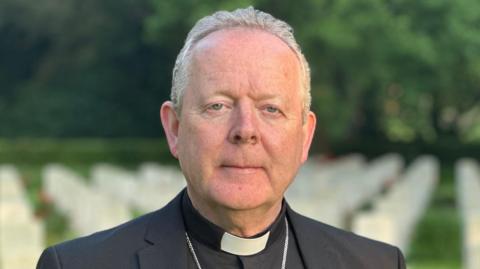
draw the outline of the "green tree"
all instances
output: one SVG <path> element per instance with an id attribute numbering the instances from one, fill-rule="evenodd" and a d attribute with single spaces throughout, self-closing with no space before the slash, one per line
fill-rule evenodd
<path id="1" fill-rule="evenodd" d="M 56 137 L 93 136 L 111 137 L 120 136 L 156 137 L 162 134 L 158 119 L 158 109 L 162 101 L 168 98 L 173 64 L 188 31 L 199 18 L 220 9 L 231 9 L 253 5 L 290 23 L 311 65 L 312 73 L 313 108 L 319 117 L 317 139 L 324 145 L 344 141 L 382 140 L 435 142 L 447 137 L 464 141 L 480 141 L 480 28 L 480 3 L 474 0 L 428 0 L 419 2 L 412 0 L 298 0 L 292 3 L 269 0 L 200 1 L 196 0 L 84 0 L 44 0 L 41 5 L 32 0 L 2 0 L 0 6 L 0 120 L 6 128 L 0 128 L 0 136 L 52 136 Z"/>

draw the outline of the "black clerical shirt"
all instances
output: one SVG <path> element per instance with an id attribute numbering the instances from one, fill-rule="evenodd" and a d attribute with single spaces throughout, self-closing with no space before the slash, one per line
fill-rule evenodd
<path id="1" fill-rule="evenodd" d="M 253 255 L 244 256 L 231 254 L 221 250 L 220 244 L 224 231 L 219 227 L 200 215 L 193 206 L 185 191 L 182 203 L 182 211 L 184 218 L 185 226 L 202 269 L 220 268 L 231 269 L 236 269 L 281 268 L 284 248 L 286 235 L 285 219 L 287 218 L 285 201 L 283 202 L 281 211 L 271 226 L 265 231 L 254 237 L 262 236 L 270 230 L 270 234 L 265 249 Z M 294 233 L 289 225 L 289 238 L 286 264 L 286 268 L 291 269 L 300 269 L 305 268 L 302 260 Z M 191 252 L 187 263 L 189 269 L 198 269 Z"/>

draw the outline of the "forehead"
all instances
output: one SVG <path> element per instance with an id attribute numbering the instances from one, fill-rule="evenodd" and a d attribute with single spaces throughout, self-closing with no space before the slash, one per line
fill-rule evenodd
<path id="1" fill-rule="evenodd" d="M 233 84 L 239 87 L 243 87 L 242 83 L 248 83 L 248 89 L 273 89 L 288 88 L 288 92 L 301 92 L 300 73 L 300 65 L 296 55 L 286 43 L 274 35 L 259 29 L 239 28 L 230 28 L 211 33 L 197 43 L 192 50 L 191 73 L 193 82 L 196 87 L 200 83 Z"/>
<path id="2" fill-rule="evenodd" d="M 193 58 L 202 62 L 208 59 L 216 58 L 220 57 L 227 61 L 231 61 L 235 60 L 237 64 L 242 64 L 249 60 L 253 56 L 264 56 L 255 62 L 262 62 L 263 59 L 282 61 L 284 65 L 294 65 L 298 70 L 300 66 L 296 55 L 292 49 L 282 40 L 276 36 L 272 34 L 260 29 L 240 27 L 235 27 L 216 31 L 211 33 L 196 43 L 192 50 Z"/>
<path id="3" fill-rule="evenodd" d="M 264 30 L 254 28 L 238 27 L 233 27 L 212 32 L 197 42 L 193 49 L 197 53 L 206 52 L 211 53 L 217 51 L 224 51 L 234 50 L 237 54 L 245 51 L 256 52 L 267 51 L 271 53 L 284 54 L 291 54 L 290 56 L 296 57 L 296 56 L 292 49 L 282 40 L 278 37 Z"/>

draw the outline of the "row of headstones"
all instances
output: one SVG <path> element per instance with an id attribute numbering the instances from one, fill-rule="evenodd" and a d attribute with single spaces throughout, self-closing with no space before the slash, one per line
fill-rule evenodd
<path id="1" fill-rule="evenodd" d="M 475 160 L 469 159 L 463 159 L 458 161 L 455 168 L 455 173 L 457 192 L 457 202 L 460 212 L 462 227 L 463 263 L 465 269 L 476 269 L 480 268 L 480 166 Z"/>
<path id="2" fill-rule="evenodd" d="M 400 177 L 404 164 L 403 158 L 396 154 L 386 154 L 368 163 L 362 155 L 351 155 L 332 161 L 317 161 L 313 160 L 306 163 L 302 168 L 296 179 L 287 192 L 286 196 L 292 208 L 307 216 L 334 226 L 342 228 L 348 228 L 348 221 L 354 212 L 371 201 L 371 199 L 384 190 L 395 184 Z"/>
<path id="3" fill-rule="evenodd" d="M 36 218 L 28 200 L 18 171 L 12 166 L 0 165 L 0 269 L 19 269 L 34 268 L 37 260 L 44 246 L 44 231 L 42 223 Z"/>
<path id="4" fill-rule="evenodd" d="M 410 223 L 409 227 L 413 227 L 414 219 L 420 215 L 428 200 L 427 195 L 421 195 L 432 191 L 425 191 L 428 182 L 414 187 L 417 205 L 401 208 L 390 206 L 412 198 L 403 196 L 411 186 L 402 182 L 413 182 L 415 177 L 428 177 L 434 172 L 423 167 L 429 158 L 422 158 L 413 165 L 402 176 L 403 160 L 398 155 L 389 154 L 367 163 L 362 156 L 352 155 L 333 162 L 325 161 L 319 162 L 311 161 L 304 166 L 287 194 L 288 200 L 294 209 L 312 217 L 339 227 L 345 227 L 346 220 L 351 214 L 385 189 L 389 189 L 385 205 L 378 208 L 387 208 L 389 212 L 414 208 L 420 208 L 407 213 L 410 220 L 401 223 Z M 131 218 L 131 209 L 135 208 L 144 212 L 158 209 L 173 197 L 185 184 L 182 174 L 176 169 L 153 164 L 143 164 L 136 173 L 106 164 L 93 166 L 90 179 L 82 178 L 65 167 L 58 165 L 52 165 L 45 167 L 43 175 L 45 192 L 62 212 L 68 216 L 72 228 L 79 236 L 114 226 Z M 357 229 L 358 233 L 384 241 L 399 245 L 393 238 L 404 238 L 408 232 L 402 231 L 403 236 L 398 236 L 401 226 L 392 226 L 390 222 L 384 227 L 385 218 L 381 218 L 380 224 L 387 235 L 382 238 L 378 238 L 378 229 L 373 236 Z M 429 163 L 435 163 L 431 157 Z"/>
<path id="5" fill-rule="evenodd" d="M 131 172 L 111 165 L 103 164 L 96 165 L 92 168 L 90 178 L 83 178 L 66 167 L 58 164 L 45 166 L 43 172 L 44 190 L 59 211 L 66 215 L 70 223 L 70 227 L 76 235 L 85 235 L 100 230 L 112 227 L 127 221 L 133 217 L 133 212 L 137 211 L 143 213 L 155 210 L 161 207 L 178 193 L 185 184 L 180 172 L 176 169 L 153 164 L 143 164 L 137 172 Z"/>
<path id="6" fill-rule="evenodd" d="M 352 155 L 335 161 L 309 162 L 303 167 L 287 194 L 288 200 L 292 207 L 304 214 L 339 227 L 345 227 L 346 218 L 382 191 L 387 190 L 385 195 L 373 202 L 373 210 L 355 215 L 352 224 L 353 231 L 363 235 L 400 246 L 403 251 L 407 251 L 411 233 L 416 223 L 426 208 L 438 177 L 438 162 L 432 157 L 419 157 L 402 175 L 403 161 L 398 155 L 390 154 L 367 163 L 362 156 Z M 182 174 L 176 169 L 153 164 L 143 164 L 136 173 L 109 165 L 97 165 L 92 168 L 90 179 L 82 178 L 65 167 L 58 165 L 50 165 L 44 169 L 44 186 L 47 193 L 54 201 L 57 207 L 69 217 L 73 229 L 80 235 L 89 233 L 116 225 L 131 218 L 131 207 L 145 212 L 157 209 L 167 202 L 185 185 Z M 26 199 L 18 173 L 12 166 L 0 166 L 1 190 L 0 201 L 0 230 L 5 232 L 0 233 L 0 268 L 31 268 L 43 245 L 44 236 L 42 225 L 35 219 Z M 458 163 L 456 172 L 459 205 L 463 221 L 464 252 L 466 268 L 480 268 L 480 172 L 477 164 L 471 160 L 463 160 Z"/>
<path id="7" fill-rule="evenodd" d="M 163 166 L 153 163 L 145 163 L 140 166 L 137 171 L 133 172 L 114 166 L 106 164 L 97 165 L 92 168 L 91 175 L 94 186 L 100 190 L 126 203 L 130 206 L 142 212 L 148 212 L 156 210 L 164 205 L 172 199 L 186 185 L 184 177 L 180 170 L 174 167 Z"/>
<path id="8" fill-rule="evenodd" d="M 410 243 L 414 229 L 427 208 L 439 178 L 439 164 L 436 158 L 429 156 L 423 156 L 416 159 L 405 171 L 394 185 L 383 195 L 378 197 L 372 204 L 372 208 L 367 211 L 360 212 L 354 216 L 352 223 L 352 231 L 358 234 L 397 246 L 407 255 Z"/>
<path id="9" fill-rule="evenodd" d="M 114 226 L 131 218 L 132 208 L 141 212 L 147 212 L 155 210 L 166 204 L 170 200 L 185 186 L 185 181 L 179 169 L 148 163 L 140 166 L 138 170 L 134 172 L 125 170 L 119 167 L 106 164 L 95 165 L 91 170 L 89 179 L 83 178 L 63 166 L 57 164 L 46 166 L 43 175 L 45 192 L 53 201 L 59 210 L 68 217 L 72 230 L 79 235 L 88 234 L 92 232 Z M 352 155 L 333 161 L 310 161 L 302 169 L 287 194 L 287 199 L 296 210 L 308 216 L 328 223 L 335 226 L 345 228 L 347 217 L 385 188 L 394 184 L 401 173 L 403 166 L 403 159 L 397 154 L 388 154 L 368 163 L 361 155 Z"/>

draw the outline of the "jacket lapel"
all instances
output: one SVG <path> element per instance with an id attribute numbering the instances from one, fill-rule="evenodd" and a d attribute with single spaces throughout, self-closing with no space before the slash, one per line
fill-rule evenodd
<path id="1" fill-rule="evenodd" d="M 179 195 L 163 208 L 153 214 L 146 230 L 145 239 L 150 245 L 146 247 L 138 252 L 139 263 L 141 269 L 164 269 L 177 268 L 182 269 L 187 268 L 187 260 L 189 257 L 185 239 L 185 228 L 181 208 L 181 201 L 185 191 L 182 191 Z M 323 269 L 336 268 L 343 268 L 341 263 L 339 254 L 332 248 L 328 246 L 329 239 L 318 227 L 317 222 L 300 215 L 292 210 L 287 203 L 287 214 L 297 241 L 300 253 L 307 268 Z"/>
<path id="2" fill-rule="evenodd" d="M 287 205 L 287 214 L 298 244 L 300 253 L 307 269 L 311 269 L 313 268 L 318 269 L 343 268 L 338 252 L 328 245 L 329 239 L 325 236 L 324 232 L 318 229 L 318 222 L 303 216 L 295 212 Z"/>
<path id="3" fill-rule="evenodd" d="M 185 238 L 185 230 L 181 208 L 181 200 L 185 191 L 182 191 L 179 195 L 163 208 L 154 213 L 147 227 L 145 239 L 151 245 L 139 251 L 138 256 L 140 267 L 142 269 L 148 269 L 187 268 L 187 260 L 188 256 Z"/>

